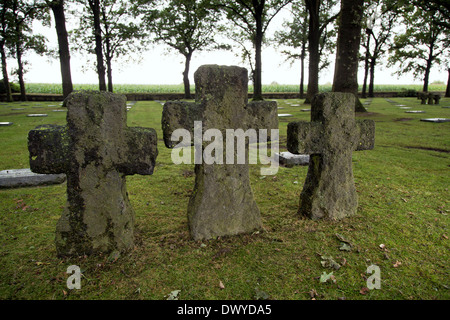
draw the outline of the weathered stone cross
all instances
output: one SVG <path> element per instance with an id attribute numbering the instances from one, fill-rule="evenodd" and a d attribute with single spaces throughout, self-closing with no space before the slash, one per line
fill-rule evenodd
<path id="1" fill-rule="evenodd" d="M 56 248 L 59 256 L 68 256 L 90 254 L 99 252 L 126 251 L 134 246 L 134 213 L 127 194 L 125 176 L 135 174 L 152 175 L 157 155 L 157 138 L 155 130 L 147 128 L 129 128 L 126 124 L 126 100 L 124 96 L 103 92 L 82 92 L 71 94 L 64 102 L 68 108 L 67 126 L 44 125 L 30 131 L 28 137 L 28 145 L 31 171 L 38 173 L 67 173 L 67 205 L 57 225 L 56 234 Z"/>
<path id="2" fill-rule="evenodd" d="M 164 106 L 162 120 L 164 140 L 167 147 L 172 148 L 178 143 L 171 140 L 172 133 L 177 129 L 184 128 L 195 137 L 194 122 L 201 121 L 201 134 L 205 133 L 209 129 L 219 129 L 225 138 L 227 129 L 268 129 L 268 135 L 270 139 L 270 129 L 278 129 L 277 104 L 273 101 L 261 101 L 248 103 L 248 77 L 246 69 L 232 66 L 205 65 L 200 67 L 195 73 L 196 95 L 196 103 L 178 102 L 167 102 Z M 261 228 L 260 212 L 254 199 L 250 184 L 248 162 L 241 164 L 213 163 L 208 165 L 203 159 L 195 164 L 196 177 L 194 190 L 188 205 L 188 216 L 191 235 L 195 239 L 206 239 L 218 236 L 231 235 L 248 232 Z M 200 147 L 196 148 L 196 157 L 202 154 L 209 143 L 202 142 Z M 228 150 L 223 150 L 223 160 L 227 157 Z M 245 153 L 248 154 L 248 141 L 245 146 Z M 227 144 L 224 137 L 223 145 Z"/>
<path id="3" fill-rule="evenodd" d="M 357 196 L 353 178 L 352 163 L 352 151 L 373 149 L 374 145 L 375 123 L 371 120 L 361 120 L 355 121 L 354 112 L 354 95 L 345 93 L 325 93 L 316 96 L 312 102 L 313 106 L 311 116 L 311 122 L 292 122 L 288 124 L 287 133 L 288 137 L 287 147 L 290 152 L 296 154 L 306 153 L 311 154 L 307 177 L 300 198 L 299 213 L 314 219 L 326 218 L 333 219 L 339 219 L 356 213 L 357 207 Z"/>

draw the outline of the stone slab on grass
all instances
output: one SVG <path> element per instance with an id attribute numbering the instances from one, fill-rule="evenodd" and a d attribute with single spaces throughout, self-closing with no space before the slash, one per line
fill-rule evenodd
<path id="1" fill-rule="evenodd" d="M 34 173 L 28 168 L 26 169 L 11 169 L 0 171 L 0 188 L 11 188 L 28 187 L 44 185 L 58 184 L 63 183 L 66 179 L 66 174 L 40 174 Z"/>

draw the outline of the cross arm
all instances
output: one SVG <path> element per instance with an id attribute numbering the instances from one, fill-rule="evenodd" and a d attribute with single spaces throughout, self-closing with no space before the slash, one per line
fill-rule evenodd
<path id="1" fill-rule="evenodd" d="M 359 151 L 360 150 L 370 150 L 374 148 L 375 138 L 375 122 L 372 120 L 357 120 L 356 123 L 360 133 L 358 142 L 355 150 Z"/>
<path id="2" fill-rule="evenodd" d="M 253 101 L 248 103 L 245 108 L 246 112 L 245 126 L 248 127 L 242 129 L 254 129 L 258 132 L 259 129 L 268 129 L 267 134 L 269 141 L 270 139 L 271 129 L 278 129 L 278 125 L 277 104 L 275 101 Z"/>
<path id="3" fill-rule="evenodd" d="M 203 108 L 200 105 L 193 103 L 177 101 L 169 101 L 164 104 L 162 116 L 162 126 L 164 143 L 167 148 L 172 148 L 179 143 L 176 141 L 171 141 L 171 137 L 173 132 L 177 129 L 182 128 L 188 130 L 191 134 L 193 144 L 194 121 L 201 121 L 202 119 Z"/>
<path id="4" fill-rule="evenodd" d="M 124 132 L 124 147 L 119 149 L 123 150 L 120 157 L 120 161 L 116 166 L 120 172 L 126 175 L 132 175 L 136 174 L 145 175 L 152 175 L 154 170 L 157 154 L 158 156 L 157 143 L 157 134 L 155 130 L 151 128 L 133 127 L 128 127 Z"/>
<path id="5" fill-rule="evenodd" d="M 321 153 L 323 149 L 323 143 L 324 143 L 322 138 L 323 124 L 319 122 L 313 122 L 299 121 L 297 122 L 289 122 L 287 129 L 287 147 L 288 151 L 294 154 L 308 154 Z"/>
<path id="6" fill-rule="evenodd" d="M 37 127 L 29 132 L 28 137 L 28 144 L 30 168 L 34 173 L 53 174 L 66 173 L 69 165 L 69 145 L 70 141 L 67 128 L 66 126 L 48 125 L 43 125 Z"/>

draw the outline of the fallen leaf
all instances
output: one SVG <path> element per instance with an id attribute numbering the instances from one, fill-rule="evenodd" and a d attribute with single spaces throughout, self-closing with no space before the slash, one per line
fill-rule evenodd
<path id="1" fill-rule="evenodd" d="M 260 288 L 255 288 L 255 299 L 258 300 L 267 300 L 269 299 L 269 295 L 265 292 L 261 290 L 258 289 Z"/>
<path id="2" fill-rule="evenodd" d="M 330 279 L 332 279 L 333 273 L 334 272 L 332 272 L 328 274 L 324 271 L 322 275 L 320 277 L 320 283 L 324 283 L 328 281 Z"/>
<path id="3" fill-rule="evenodd" d="M 225 287 L 222 281 L 219 281 L 219 286 L 221 289 L 225 289 Z"/>
<path id="4" fill-rule="evenodd" d="M 171 292 L 168 296 L 167 300 L 178 300 L 179 292 L 180 294 L 181 290 L 175 290 Z"/>
<path id="5" fill-rule="evenodd" d="M 321 265 L 324 267 L 328 268 L 332 268 L 336 270 L 338 270 L 341 266 L 334 260 L 332 256 L 321 256 L 322 262 L 321 260 Z"/>
<path id="6" fill-rule="evenodd" d="M 351 245 L 351 242 L 345 238 L 345 237 L 338 233 L 335 234 L 338 239 L 342 242 L 344 242 L 350 245 Z"/>
<path id="7" fill-rule="evenodd" d="M 397 260 L 393 266 L 395 268 L 399 267 L 402 263 L 401 262 Z"/>
<path id="8" fill-rule="evenodd" d="M 309 294 L 311 298 L 312 299 L 313 299 L 318 295 L 316 290 L 314 289 L 312 289 L 309 293 Z"/>
<path id="9" fill-rule="evenodd" d="M 352 248 L 351 245 L 350 245 L 347 243 L 341 242 L 341 247 L 338 249 L 341 251 L 345 251 L 350 252 Z"/>
<path id="10" fill-rule="evenodd" d="M 445 239 L 448 239 L 448 235 L 447 237 L 444 233 L 442 237 Z"/>
<path id="11" fill-rule="evenodd" d="M 114 251 L 108 256 L 107 260 L 112 263 L 116 261 L 120 258 L 120 252 L 116 250 Z"/>
<path id="12" fill-rule="evenodd" d="M 366 287 L 363 287 L 362 289 L 361 287 L 360 294 L 364 295 L 368 293 L 369 291 L 370 290 Z"/>

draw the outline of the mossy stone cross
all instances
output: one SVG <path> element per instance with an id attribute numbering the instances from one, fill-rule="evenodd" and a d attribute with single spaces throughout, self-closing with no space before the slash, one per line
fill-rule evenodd
<path id="1" fill-rule="evenodd" d="M 354 110 L 355 98 L 353 94 L 343 93 L 323 93 L 314 97 L 312 104 L 311 122 L 302 121 L 289 123 L 287 130 L 287 147 L 290 152 L 296 154 L 306 153 L 311 155 L 308 171 L 304 186 L 300 196 L 300 202 L 299 213 L 315 220 L 323 218 L 338 219 L 357 213 L 357 197 L 352 168 L 352 151 L 373 149 L 375 136 L 375 123 L 371 120 L 355 120 Z"/>
<path id="2" fill-rule="evenodd" d="M 75 256 L 101 252 L 124 251 L 134 248 L 134 213 L 127 194 L 125 176 L 135 174 L 152 175 L 157 155 L 157 137 L 154 129 L 134 127 L 127 127 L 126 100 L 124 96 L 105 92 L 81 91 L 70 95 L 64 102 L 68 109 L 67 126 L 44 125 L 29 131 L 28 144 L 31 171 L 38 173 L 67 173 L 67 205 L 57 225 L 56 236 L 56 247 L 58 256 Z"/>
<path id="3" fill-rule="evenodd" d="M 227 144 L 226 133 L 227 129 L 241 129 L 245 131 L 249 129 L 268 129 L 269 140 L 271 129 L 278 129 L 277 104 L 273 101 L 256 101 L 248 103 L 248 74 L 246 69 L 234 66 L 203 65 L 194 74 L 196 89 L 196 103 L 181 102 L 175 101 L 166 103 L 163 110 L 162 125 L 164 140 L 167 147 L 172 149 L 178 142 L 171 141 L 172 133 L 177 129 L 183 128 L 190 132 L 191 139 L 186 145 L 195 144 L 195 158 L 201 156 L 210 143 L 202 141 L 198 144 L 192 143 L 195 139 L 194 121 L 201 122 L 201 136 L 209 129 L 218 129 L 223 135 L 223 146 Z M 188 216 L 191 235 L 195 240 L 249 232 L 261 228 L 261 221 L 260 212 L 254 199 L 250 184 L 248 162 L 239 164 L 226 162 L 208 164 L 202 159 L 195 162 L 195 170 L 196 176 L 194 189 L 188 205 Z M 228 150 L 221 150 L 224 160 L 227 156 Z M 248 142 L 245 146 L 245 153 L 248 154 Z"/>

